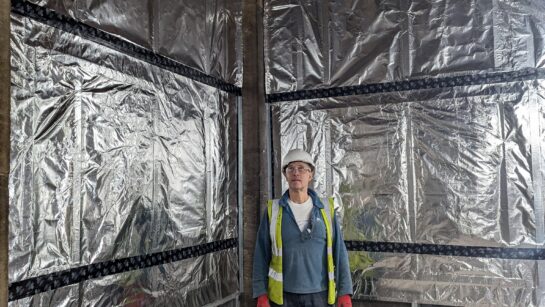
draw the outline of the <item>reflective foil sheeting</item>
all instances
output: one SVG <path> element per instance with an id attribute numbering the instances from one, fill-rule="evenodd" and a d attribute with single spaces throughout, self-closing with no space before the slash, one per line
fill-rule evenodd
<path id="1" fill-rule="evenodd" d="M 126 39 L 144 47 L 151 49 L 152 45 L 152 13 L 151 1 L 138 1 L 133 3 L 122 1 L 106 1 L 96 2 L 84 0 L 74 1 L 42 0 L 30 0 L 30 2 L 37 4 L 43 7 L 49 8 L 59 13 L 98 28 L 104 31 Z"/>
<path id="2" fill-rule="evenodd" d="M 198 1 L 186 0 L 182 1 L 162 0 L 156 3 L 157 10 L 154 14 L 154 19 L 158 28 L 155 32 L 154 47 L 158 52 L 204 72 L 223 79 L 228 82 L 241 84 L 240 76 L 241 64 L 242 49 L 241 38 L 241 1 L 222 1 L 214 0 Z"/>
<path id="3" fill-rule="evenodd" d="M 7 303 L 9 307 L 26 307 L 33 306 L 31 307 L 46 306 L 61 306 L 65 307 L 70 306 L 79 306 L 79 284 L 74 284 L 76 285 L 72 285 L 60 288 L 29 297 Z"/>
<path id="4" fill-rule="evenodd" d="M 317 164 L 313 185 L 320 194 L 336 197 L 345 240 L 439 244 L 443 245 L 504 247 L 509 248 L 542 247 L 544 241 L 543 206 L 545 163 L 543 152 L 545 145 L 544 80 L 532 80 L 497 84 L 456 87 L 275 103 L 271 104 L 275 166 L 290 149 L 301 148 L 310 151 Z M 464 258 L 403 254 L 398 255 L 351 252 L 350 261 L 356 284 L 356 297 L 411 302 L 469 305 L 493 302 L 508 306 L 539 306 L 543 295 L 543 261 Z M 287 186 L 278 170 L 275 174 L 275 196 L 279 195 Z M 512 287 L 503 286 L 513 283 L 511 275 L 517 273 L 520 280 Z M 444 267 L 455 259 L 461 269 Z"/>
<path id="5" fill-rule="evenodd" d="M 237 276 L 238 266 L 236 251 L 228 250 L 200 257 L 146 269 L 106 277 L 101 279 L 91 280 L 85 283 L 84 292 L 82 296 L 85 306 L 109 306 L 113 303 L 119 305 L 138 302 L 142 306 L 202 306 L 212 303 L 219 298 L 226 297 L 236 292 L 238 288 Z M 101 295 L 104 293 L 111 293 L 110 296 Z"/>
<path id="6" fill-rule="evenodd" d="M 539 1 L 478 0 L 464 1 L 430 0 L 388 1 L 350 0 L 346 1 L 305 1 L 301 2 L 283 1 L 265 1 L 264 8 L 266 91 L 272 93 L 345 86 L 436 76 L 471 74 L 477 72 L 517 70 L 527 68 L 545 68 L 545 25 L 544 4 Z"/>
<path id="7" fill-rule="evenodd" d="M 12 79 L 11 149 L 9 239 L 9 283 L 72 268 L 104 261 L 164 251 L 237 237 L 236 158 L 237 122 L 235 96 L 172 73 L 73 35 L 12 13 L 11 51 Z M 127 276 L 141 287 L 153 290 L 154 299 L 161 300 L 167 280 L 192 279 L 181 274 L 199 275 L 202 290 L 197 283 L 190 290 L 205 301 L 212 302 L 238 292 L 238 283 L 223 284 L 237 271 L 234 252 L 220 252 L 203 257 L 194 272 L 187 272 L 178 263 L 147 269 L 145 280 Z M 87 305 L 105 304 L 109 292 L 96 291 L 89 299 L 84 297 L 95 285 L 89 282 L 76 287 L 71 286 L 35 296 L 31 301 L 42 306 L 72 305 L 83 300 L 97 300 Z M 180 294 L 180 306 L 202 306 L 200 301 L 187 303 L 182 284 L 177 284 L 176 293 L 171 292 L 170 299 Z"/>
<path id="8" fill-rule="evenodd" d="M 380 253 L 348 252 L 351 259 L 355 257 L 370 259 L 373 264 L 365 268 L 356 268 L 353 274 L 353 281 L 356 292 L 355 298 L 378 299 L 383 301 L 410 302 L 418 302 L 424 304 L 438 304 L 452 306 L 481 306 L 485 305 L 512 306 L 540 306 L 536 294 L 539 289 L 536 283 L 538 265 L 536 261 L 473 258 L 463 257 L 441 257 L 429 255 L 420 255 Z"/>
<path id="9" fill-rule="evenodd" d="M 203 306 L 214 303 L 217 298 L 227 297 L 232 294 L 237 292 L 237 284 L 238 260 L 236 251 L 232 249 L 208 255 L 145 269 L 132 271 L 91 280 L 9 303 L 9 307 L 24 306 L 161 306 Z"/>
<path id="10" fill-rule="evenodd" d="M 31 0 L 31 2 L 50 9 L 101 30 L 120 37 L 191 67 L 230 83 L 241 86 L 242 82 L 242 29 L 242 4 L 241 0 L 231 1 L 212 0 L 198 1 L 187 0 L 179 1 L 170 0 L 129 2 L 125 1 L 103 1 L 99 2 L 84 0 L 78 0 L 69 2 L 53 0 Z"/>

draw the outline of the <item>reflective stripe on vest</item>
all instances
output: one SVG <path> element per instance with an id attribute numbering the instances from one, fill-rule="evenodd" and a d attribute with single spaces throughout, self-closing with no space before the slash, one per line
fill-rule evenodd
<path id="1" fill-rule="evenodd" d="M 282 262 L 282 240 L 281 236 L 282 212 L 282 208 L 279 204 L 279 200 L 268 200 L 268 214 L 270 229 L 271 245 L 272 255 L 271 262 L 269 266 L 268 291 L 269 300 L 279 305 L 283 305 L 283 285 Z M 334 215 L 334 198 L 322 199 L 325 209 L 320 209 L 326 228 L 327 263 L 328 279 L 328 304 L 333 305 L 336 297 L 335 270 L 333 259 L 332 224 L 332 218 Z"/>
<path id="2" fill-rule="evenodd" d="M 327 260 L 328 282 L 328 304 L 333 305 L 335 302 L 336 294 L 335 271 L 333 255 L 332 229 L 333 225 L 334 207 L 334 199 L 332 198 L 327 199 L 322 199 L 325 209 L 321 209 L 322 215 L 326 226 L 327 248 Z"/>
<path id="3" fill-rule="evenodd" d="M 270 232 L 272 256 L 269 267 L 268 282 L 268 296 L 271 301 L 279 305 L 283 305 L 283 285 L 282 262 L 282 241 L 281 234 L 282 212 L 282 207 L 278 205 L 278 200 L 269 200 L 268 205 L 268 216 L 270 224 L 269 230 Z"/>

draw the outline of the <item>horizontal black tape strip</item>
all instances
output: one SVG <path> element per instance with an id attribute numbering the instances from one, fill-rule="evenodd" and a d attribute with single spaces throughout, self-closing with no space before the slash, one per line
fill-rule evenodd
<path id="1" fill-rule="evenodd" d="M 87 265 L 36 277 L 31 278 L 9 284 L 9 301 L 13 301 L 51 290 L 92 279 L 107 276 L 169 263 L 200 256 L 211 253 L 236 247 L 238 246 L 238 238 L 233 238 L 209 243 L 156 253 L 147 255 L 143 255 L 119 259 Z"/>
<path id="2" fill-rule="evenodd" d="M 353 251 L 383 252 L 388 253 L 428 254 L 429 255 L 452 256 L 491 258 L 528 260 L 545 260 L 545 249 L 541 248 L 514 248 L 492 247 L 466 246 L 426 244 L 405 243 L 383 242 L 359 241 L 344 241 L 348 250 Z"/>
<path id="3" fill-rule="evenodd" d="M 266 99 L 268 103 L 314 99 L 370 94 L 417 90 L 431 89 L 436 88 L 446 88 L 458 86 L 464 86 L 490 84 L 539 79 L 545 77 L 545 71 L 541 69 L 524 69 L 516 71 L 487 73 L 436 78 L 427 78 L 411 80 L 392 82 L 365 84 L 353 86 L 306 90 L 268 94 Z"/>
<path id="4" fill-rule="evenodd" d="M 215 77 L 206 74 L 196 69 L 187 66 L 132 43 L 77 21 L 71 18 L 57 13 L 49 9 L 21 0 L 12 0 L 12 12 L 35 20 L 61 30 L 71 33 L 121 52 L 156 66 L 191 79 L 230 93 L 241 96 L 241 88 Z"/>

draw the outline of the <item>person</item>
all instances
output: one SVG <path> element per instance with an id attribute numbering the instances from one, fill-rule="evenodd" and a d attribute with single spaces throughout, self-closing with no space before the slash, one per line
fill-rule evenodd
<path id="1" fill-rule="evenodd" d="M 288 152 L 283 160 L 282 170 L 289 187 L 280 199 L 269 201 L 258 230 L 254 256 L 253 277 L 253 297 L 257 299 L 257 307 L 282 306 L 333 306 L 336 299 L 338 307 L 351 307 L 352 283 L 346 248 L 340 228 L 334 213 L 334 198 L 320 199 L 315 191 L 308 187 L 314 176 L 315 165 L 310 155 L 301 149 L 295 149 Z"/>

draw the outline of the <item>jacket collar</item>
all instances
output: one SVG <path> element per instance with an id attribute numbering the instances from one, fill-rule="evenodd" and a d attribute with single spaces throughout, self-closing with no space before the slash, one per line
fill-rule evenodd
<path id="1" fill-rule="evenodd" d="M 314 206 L 320 209 L 324 208 L 324 206 L 320 199 L 315 191 L 309 188 L 308 190 L 308 194 L 311 198 Z M 280 197 L 279 203 L 281 206 L 286 207 L 288 206 L 289 192 L 289 190 L 286 190 L 281 198 Z"/>

